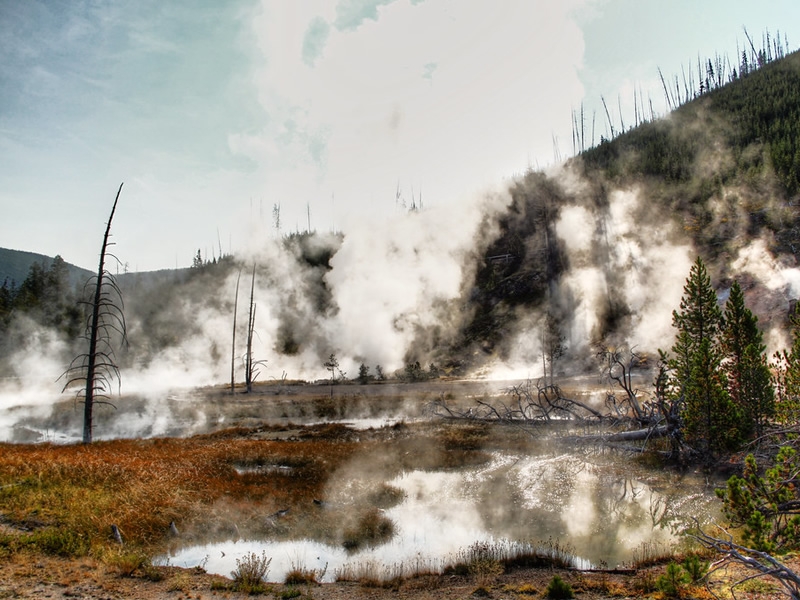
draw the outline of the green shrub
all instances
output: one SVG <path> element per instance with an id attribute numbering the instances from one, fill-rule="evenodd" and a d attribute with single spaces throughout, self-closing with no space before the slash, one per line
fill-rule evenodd
<path id="1" fill-rule="evenodd" d="M 673 561 L 668 564 L 665 573 L 659 577 L 656 583 L 656 587 L 667 596 L 674 597 L 678 596 L 682 586 L 686 581 L 686 575 L 678 564 Z"/>
<path id="2" fill-rule="evenodd" d="M 574 593 L 570 584 L 566 582 L 558 575 L 554 575 L 547 587 L 545 593 L 546 597 L 555 600 L 568 600 L 574 598 Z"/>
<path id="3" fill-rule="evenodd" d="M 687 555 L 682 564 L 683 568 L 688 576 L 691 583 L 698 583 L 706 574 L 709 567 L 709 561 L 701 560 L 696 554 L 692 553 L 692 554 Z"/>

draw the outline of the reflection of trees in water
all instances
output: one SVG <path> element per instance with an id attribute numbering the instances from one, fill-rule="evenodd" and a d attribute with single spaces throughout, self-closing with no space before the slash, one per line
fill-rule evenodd
<path id="1" fill-rule="evenodd" d="M 709 513 L 714 496 L 698 489 L 695 482 L 665 476 L 661 481 L 660 474 L 640 473 L 626 460 L 587 462 L 582 457 L 570 455 L 503 462 L 485 470 L 482 479 L 469 483 L 486 528 L 496 535 L 519 540 L 544 540 L 553 537 L 571 545 L 579 555 L 613 564 L 630 560 L 630 550 L 645 540 L 670 539 L 684 528 L 686 515 L 698 516 Z"/>
<path id="2" fill-rule="evenodd" d="M 551 457 L 539 459 L 527 459 L 512 462 L 486 472 L 482 481 L 472 483 L 478 509 L 484 521 L 485 527 L 497 535 L 520 540 L 545 540 L 550 537 L 563 537 L 566 531 L 561 521 L 561 510 L 572 495 L 579 474 L 587 465 L 574 457 Z"/>

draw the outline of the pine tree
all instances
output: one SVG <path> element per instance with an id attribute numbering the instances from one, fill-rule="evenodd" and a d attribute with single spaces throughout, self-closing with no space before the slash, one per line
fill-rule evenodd
<path id="1" fill-rule="evenodd" d="M 727 391 L 725 374 L 721 367 L 721 355 L 710 339 L 704 339 L 691 358 L 690 376 L 683 386 L 685 405 L 683 416 L 686 438 L 696 449 L 712 453 L 735 448 L 741 441 L 741 412 L 731 399 Z"/>
<path id="2" fill-rule="evenodd" d="M 775 373 L 775 389 L 777 397 L 776 414 L 778 420 L 784 423 L 793 423 L 797 421 L 800 414 L 800 302 L 797 302 L 791 322 L 793 340 L 792 347 L 775 354 L 773 366 Z"/>
<path id="3" fill-rule="evenodd" d="M 675 355 L 670 365 L 679 383 L 684 386 L 691 376 L 692 358 L 704 340 L 714 340 L 719 332 L 722 321 L 722 313 L 717 302 L 717 298 L 702 260 L 698 257 L 692 267 L 684 288 L 679 311 L 673 311 L 673 326 L 679 331 L 672 351 Z"/>
<path id="4" fill-rule="evenodd" d="M 685 285 L 679 311 L 673 311 L 673 325 L 678 331 L 669 365 L 671 376 L 674 380 L 672 387 L 683 403 L 683 419 L 687 442 L 698 450 L 714 453 L 734 446 L 738 441 L 739 412 L 727 393 L 725 375 L 722 369 L 722 355 L 718 348 L 717 341 L 723 320 L 716 294 L 702 260 L 698 257 L 692 267 Z"/>
<path id="5" fill-rule="evenodd" d="M 758 318 L 745 306 L 743 293 L 738 282 L 734 282 L 724 311 L 720 342 L 724 358 L 723 366 L 728 384 L 728 392 L 733 402 L 738 408 L 742 417 L 740 431 L 743 437 L 748 438 L 754 434 L 761 435 L 767 422 L 775 413 L 774 392 L 770 370 L 766 358 L 762 332 L 758 329 Z"/>

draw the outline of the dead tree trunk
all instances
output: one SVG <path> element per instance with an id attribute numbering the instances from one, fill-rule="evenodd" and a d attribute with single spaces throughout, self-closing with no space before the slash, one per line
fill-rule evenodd
<path id="1" fill-rule="evenodd" d="M 722 559 L 712 564 L 711 572 L 724 567 L 727 562 L 736 562 L 748 568 L 752 573 L 743 577 L 731 585 L 731 589 L 752 579 L 763 577 L 769 577 L 776 581 L 787 595 L 794 600 L 800 600 L 800 576 L 795 572 L 770 554 L 740 545 L 733 541 L 733 536 L 721 528 L 720 530 L 726 538 L 717 538 L 705 533 L 699 527 L 692 535 L 701 545 L 722 555 Z"/>
<path id="2" fill-rule="evenodd" d="M 235 394 L 235 363 L 236 341 L 236 328 L 237 320 L 238 298 L 241 270 L 240 270 L 237 276 L 237 280 L 235 292 L 232 337 L 231 371 L 231 380 L 230 384 L 231 388 L 231 394 Z"/>
<path id="3" fill-rule="evenodd" d="M 251 290 L 249 310 L 247 334 L 247 346 L 245 364 L 245 375 L 246 389 L 247 393 L 252 393 L 253 374 L 254 366 L 252 352 L 252 344 L 254 331 L 254 327 L 256 307 L 254 301 L 255 264 L 254 263 L 251 284 Z"/>
<path id="4" fill-rule="evenodd" d="M 64 373 L 68 378 L 64 390 L 72 384 L 79 382 L 84 382 L 84 407 L 83 444 L 90 444 L 93 439 L 93 410 L 96 402 L 107 403 L 110 391 L 110 380 L 115 377 L 119 382 L 119 373 L 110 339 L 112 332 L 118 333 L 124 342 L 126 338 L 126 332 L 121 293 L 112 274 L 106 270 L 105 263 L 108 251 L 111 226 L 122 188 L 121 184 L 116 196 L 103 238 L 97 274 L 94 278 L 93 301 L 84 303 L 91 305 L 91 313 L 89 317 L 85 336 L 88 342 L 88 351 L 75 358 Z"/>

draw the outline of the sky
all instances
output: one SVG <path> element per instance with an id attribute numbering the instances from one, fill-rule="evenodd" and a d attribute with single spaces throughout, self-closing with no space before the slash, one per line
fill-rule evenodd
<path id="1" fill-rule="evenodd" d="M 207 260 L 296 230 L 342 231 L 388 221 L 414 203 L 456 211 L 531 168 L 546 168 L 572 154 L 572 114 L 584 107 L 587 143 L 608 133 L 600 98 L 605 98 L 614 116 L 633 121 L 633 90 L 650 97 L 657 111 L 666 112 L 657 69 L 672 77 L 714 53 L 734 55 L 745 46 L 744 26 L 758 42 L 766 29 L 786 39 L 790 51 L 800 47 L 800 4 L 796 0 L 755 2 L 732 0 L 379 0 L 83 1 L 0 0 L 0 247 L 57 255 L 84 268 L 94 268 L 115 193 L 124 184 L 112 229 L 115 254 L 127 270 L 140 271 L 189 266 L 198 249 Z"/>

